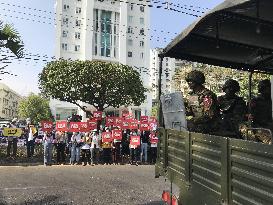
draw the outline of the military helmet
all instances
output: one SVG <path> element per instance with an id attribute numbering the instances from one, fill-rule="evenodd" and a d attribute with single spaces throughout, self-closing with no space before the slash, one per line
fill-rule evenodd
<path id="1" fill-rule="evenodd" d="M 258 85 L 258 91 L 260 92 L 266 88 L 267 87 L 271 87 L 271 85 L 270 80 L 266 79 L 265 80 L 261 80 Z"/>
<path id="2" fill-rule="evenodd" d="M 227 80 L 224 84 L 222 88 L 222 89 L 224 92 L 226 88 L 231 88 L 233 89 L 235 93 L 240 91 L 240 86 L 238 82 L 238 81 L 232 79 L 228 79 L 230 80 Z"/>
<path id="3" fill-rule="evenodd" d="M 202 84 L 201 85 L 205 83 L 205 78 L 204 74 L 200 71 L 196 70 L 192 70 L 194 71 L 189 72 L 186 77 L 187 78 L 185 78 L 187 82 L 194 82 L 198 84 Z"/>

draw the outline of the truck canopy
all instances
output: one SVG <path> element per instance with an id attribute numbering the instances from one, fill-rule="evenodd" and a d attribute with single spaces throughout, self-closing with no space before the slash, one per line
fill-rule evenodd
<path id="1" fill-rule="evenodd" d="M 188 60 L 207 64 L 251 71 L 263 72 L 273 74 L 273 1 L 265 0 L 227 0 L 209 12 L 196 22 L 192 24 L 173 40 L 163 51 L 163 56 L 172 57 L 178 59 Z"/>

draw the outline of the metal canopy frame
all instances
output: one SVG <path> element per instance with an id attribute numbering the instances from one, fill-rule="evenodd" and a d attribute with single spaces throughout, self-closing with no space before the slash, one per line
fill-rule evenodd
<path id="1" fill-rule="evenodd" d="M 273 1 L 267 0 L 227 0 L 187 28 L 170 43 L 163 51 L 162 56 L 170 57 L 213 65 L 254 72 L 260 72 L 273 74 Z"/>

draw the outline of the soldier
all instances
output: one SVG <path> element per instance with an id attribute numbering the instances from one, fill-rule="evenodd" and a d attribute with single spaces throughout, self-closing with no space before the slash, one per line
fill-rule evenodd
<path id="1" fill-rule="evenodd" d="M 240 87 L 239 84 L 236 80 L 230 79 L 225 82 L 222 89 L 224 93 L 225 91 L 225 95 L 218 97 L 218 102 L 220 110 L 221 120 L 221 135 L 224 136 L 236 138 L 240 138 L 239 125 L 244 121 L 247 110 L 246 103 L 243 99 L 243 98 L 235 94 L 240 91 Z"/>
<path id="2" fill-rule="evenodd" d="M 187 123 L 189 131 L 204 133 L 208 133 L 212 134 L 214 132 L 218 130 L 219 115 L 219 111 L 217 103 L 217 98 L 215 94 L 211 91 L 205 88 L 203 84 L 205 83 L 205 76 L 201 71 L 193 70 L 187 74 L 186 78 L 187 84 L 188 82 L 189 87 L 192 91 L 188 100 L 189 101 L 185 103 L 187 111 Z"/>

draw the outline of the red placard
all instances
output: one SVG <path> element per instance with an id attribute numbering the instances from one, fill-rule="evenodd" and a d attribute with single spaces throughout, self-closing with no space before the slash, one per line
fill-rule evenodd
<path id="1" fill-rule="evenodd" d="M 67 131 L 67 122 L 65 121 L 57 121 L 56 124 L 56 130 L 59 131 Z"/>
<path id="2" fill-rule="evenodd" d="M 81 122 L 80 125 L 80 131 L 83 132 L 89 132 L 90 130 L 87 122 Z"/>
<path id="3" fill-rule="evenodd" d="M 122 127 L 121 128 L 125 130 L 128 129 L 130 129 L 130 122 L 127 120 L 123 120 L 122 123 Z"/>
<path id="4" fill-rule="evenodd" d="M 102 111 L 94 111 L 93 114 L 93 118 L 97 120 L 102 120 Z"/>
<path id="5" fill-rule="evenodd" d="M 88 127 L 88 129 L 91 130 L 97 129 L 97 121 L 94 119 L 90 120 L 87 121 Z"/>
<path id="6" fill-rule="evenodd" d="M 150 136 L 150 143 L 153 144 L 157 144 L 159 140 L 158 139 L 154 133 L 151 133 Z"/>
<path id="7" fill-rule="evenodd" d="M 115 117 L 106 117 L 106 126 L 111 126 L 115 125 Z"/>
<path id="8" fill-rule="evenodd" d="M 141 123 L 147 123 L 149 118 L 148 116 L 141 116 L 140 119 Z"/>
<path id="9" fill-rule="evenodd" d="M 143 131 L 149 131 L 150 127 L 149 128 L 149 123 L 145 123 L 141 122 L 140 126 L 140 130 Z"/>
<path id="10" fill-rule="evenodd" d="M 150 122 L 149 126 L 151 131 L 155 131 L 156 130 L 158 126 L 157 127 L 157 122 Z"/>
<path id="11" fill-rule="evenodd" d="M 136 120 L 132 120 L 130 123 L 130 129 L 133 130 L 138 129 L 138 121 Z"/>
<path id="12" fill-rule="evenodd" d="M 102 142 L 112 142 L 113 141 L 112 137 L 112 133 L 110 132 L 103 132 L 102 135 Z"/>
<path id="13" fill-rule="evenodd" d="M 128 114 L 124 116 L 125 121 L 126 120 L 130 120 L 133 119 L 133 114 L 132 113 L 128 113 Z"/>
<path id="14" fill-rule="evenodd" d="M 122 140 L 122 131 L 120 130 L 113 130 L 112 133 L 112 138 L 118 140 Z"/>
<path id="15" fill-rule="evenodd" d="M 122 118 L 118 117 L 115 118 L 115 122 L 114 126 L 117 126 L 122 127 L 122 122 L 123 122 Z"/>
<path id="16" fill-rule="evenodd" d="M 53 129 L 53 122 L 49 121 L 42 121 L 41 123 L 42 127 L 42 131 L 45 132 L 51 132 Z"/>
<path id="17" fill-rule="evenodd" d="M 134 146 L 135 147 L 140 146 L 140 136 L 135 136 L 131 135 L 130 138 L 130 146 Z"/>
<path id="18" fill-rule="evenodd" d="M 69 127 L 69 132 L 79 132 L 80 131 L 81 123 L 79 122 L 71 122 L 69 123 L 70 129 Z"/>

